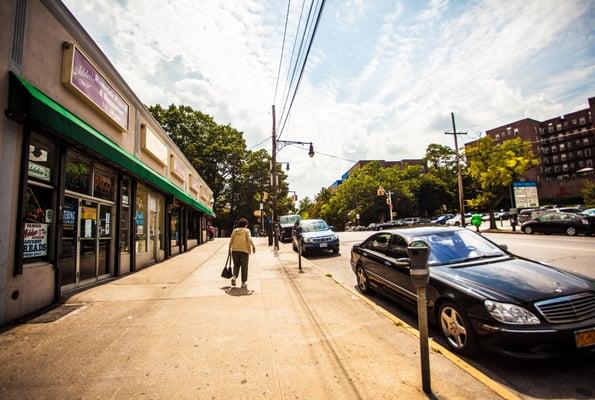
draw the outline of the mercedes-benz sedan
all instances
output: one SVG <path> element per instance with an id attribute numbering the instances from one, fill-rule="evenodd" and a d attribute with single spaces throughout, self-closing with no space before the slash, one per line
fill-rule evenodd
<path id="1" fill-rule="evenodd" d="M 557 268 L 511 254 L 504 246 L 499 246 L 470 230 L 451 227 L 420 227 L 397 229 L 376 233 L 360 244 L 352 246 L 351 265 L 356 277 L 359 290 L 364 293 L 377 290 L 398 298 L 406 305 L 415 310 L 417 299 L 416 290 L 411 281 L 407 247 L 413 241 L 424 241 L 430 249 L 429 262 L 430 279 L 427 292 L 429 315 L 437 324 L 451 349 L 465 355 L 473 355 L 481 346 L 519 357 L 542 357 L 586 353 L 595 354 L 595 281 Z"/>

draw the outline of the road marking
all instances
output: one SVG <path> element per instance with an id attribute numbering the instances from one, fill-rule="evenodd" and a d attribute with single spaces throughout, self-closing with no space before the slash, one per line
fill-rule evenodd
<path id="1" fill-rule="evenodd" d="M 486 375 L 446 348 L 430 338 L 429 345 L 432 350 L 439 353 L 486 386 L 505 400 L 522 400 L 519 396 L 501 384 Z M 419 334 L 418 330 L 375 303 L 363 295 L 358 291 L 349 287 L 332 276 L 329 278 L 349 292 L 356 295 L 359 299 L 363 301 L 369 306 L 389 319 L 396 325 L 401 327 L 419 339 Z M 308 263 L 315 269 L 324 275 L 327 273 L 312 262 L 303 258 L 302 261 Z"/>

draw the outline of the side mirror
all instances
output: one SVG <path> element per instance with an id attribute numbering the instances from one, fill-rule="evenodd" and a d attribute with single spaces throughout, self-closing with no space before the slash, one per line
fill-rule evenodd
<path id="1" fill-rule="evenodd" d="M 502 244 L 498 244 L 497 246 L 504 251 L 508 252 L 508 245 L 506 244 L 500 243 Z"/>

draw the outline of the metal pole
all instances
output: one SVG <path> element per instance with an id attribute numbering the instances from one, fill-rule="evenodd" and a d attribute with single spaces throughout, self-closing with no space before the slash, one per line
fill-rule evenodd
<path id="1" fill-rule="evenodd" d="M 418 300 L 417 305 L 419 330 L 420 334 L 420 349 L 421 361 L 422 383 L 423 391 L 428 394 L 431 393 L 431 383 L 430 372 L 429 355 L 428 332 L 426 289 L 425 287 L 418 287 L 417 290 Z"/>
<path id="2" fill-rule="evenodd" d="M 464 207 L 464 198 L 462 177 L 461 173 L 460 160 L 458 148 L 458 142 L 456 129 L 455 122 L 454 113 L 451 112 L 451 116 L 453 129 L 453 133 L 455 144 L 455 150 L 457 169 L 458 192 L 459 196 L 459 207 L 461 218 L 461 226 L 463 227 L 465 226 Z"/>
<path id="3" fill-rule="evenodd" d="M 393 220 L 393 211 L 392 196 L 392 192 L 390 191 L 388 191 L 387 194 L 388 195 L 389 211 L 390 212 L 389 221 L 392 222 Z"/>
<path id="4" fill-rule="evenodd" d="M 279 250 L 279 242 L 277 232 L 277 182 L 276 159 L 277 144 L 276 131 L 276 122 L 275 105 L 272 105 L 272 152 L 272 187 L 273 191 L 272 196 L 273 207 L 272 208 L 272 224 L 274 245 L 274 249 Z"/>
<path id="5" fill-rule="evenodd" d="M 299 271 L 302 272 L 302 248 L 301 244 L 302 243 L 298 243 L 298 261 Z M 301 238 L 300 241 L 301 242 Z"/>

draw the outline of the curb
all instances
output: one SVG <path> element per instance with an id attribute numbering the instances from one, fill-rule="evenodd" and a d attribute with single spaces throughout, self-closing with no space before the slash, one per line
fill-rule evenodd
<path id="1" fill-rule="evenodd" d="M 429 346 L 431 350 L 444 356 L 453 363 L 501 397 L 506 400 L 522 400 L 519 396 L 501 384 L 492 379 L 440 344 L 429 338 Z M 395 316 L 366 297 L 357 291 L 350 288 L 325 272 L 309 260 L 305 259 L 306 263 L 319 272 L 330 279 L 353 295 L 355 295 L 373 309 L 388 318 L 396 325 L 402 328 L 419 339 L 419 331 L 404 321 Z"/>

